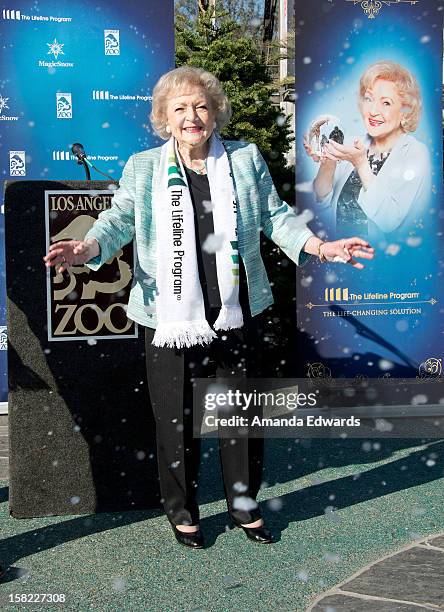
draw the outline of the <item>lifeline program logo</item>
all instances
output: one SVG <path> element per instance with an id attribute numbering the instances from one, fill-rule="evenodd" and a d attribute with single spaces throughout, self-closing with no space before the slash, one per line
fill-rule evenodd
<path id="1" fill-rule="evenodd" d="M 107 90 L 92 90 L 92 99 L 97 101 L 101 101 L 103 100 L 108 101 L 112 100 L 135 101 L 141 101 L 145 102 L 152 101 L 152 96 L 142 95 L 138 94 L 134 95 L 130 94 L 114 94 Z"/>
<path id="2" fill-rule="evenodd" d="M 68 17 L 36 15 L 35 14 L 31 15 L 23 14 L 20 10 L 14 9 L 3 9 L 2 16 L 4 20 L 29 21 L 40 21 L 57 23 L 68 22 L 72 22 L 72 17 Z"/>
<path id="3" fill-rule="evenodd" d="M 70 151 L 64 150 L 52 150 L 52 161 L 75 161 L 78 159 Z M 117 161 L 119 156 L 115 155 L 104 155 L 100 154 L 92 155 L 88 154 L 87 159 L 91 161 L 106 161 L 104 162 L 113 161 Z"/>

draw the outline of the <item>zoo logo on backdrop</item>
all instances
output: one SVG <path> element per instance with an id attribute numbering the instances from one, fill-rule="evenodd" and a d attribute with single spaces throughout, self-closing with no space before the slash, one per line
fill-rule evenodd
<path id="1" fill-rule="evenodd" d="M 72 112 L 72 93 L 56 93 L 57 111 L 57 119 L 71 119 L 73 115 Z"/>
<path id="2" fill-rule="evenodd" d="M 104 45 L 105 55 L 120 55 L 120 35 L 119 30 L 104 30 Z"/>
<path id="3" fill-rule="evenodd" d="M 61 274 L 57 269 L 47 270 L 47 299 L 48 341 L 79 340 L 87 340 L 94 345 L 96 339 L 131 338 L 137 337 L 137 326 L 125 316 L 133 277 L 134 253 L 134 244 L 128 244 L 114 254 L 99 270 L 94 272 L 85 265 L 73 265 Z M 83 240 L 101 212 L 110 208 L 113 195 L 112 191 L 77 190 L 55 191 L 45 191 L 46 247 L 61 240 Z"/>
<path id="4" fill-rule="evenodd" d="M 7 349 L 7 327 L 5 326 L 0 326 L 0 351 L 6 351 Z"/>
<path id="5" fill-rule="evenodd" d="M 21 177 L 26 175 L 26 166 L 25 151 L 9 151 L 10 173 L 10 177 L 16 176 Z"/>

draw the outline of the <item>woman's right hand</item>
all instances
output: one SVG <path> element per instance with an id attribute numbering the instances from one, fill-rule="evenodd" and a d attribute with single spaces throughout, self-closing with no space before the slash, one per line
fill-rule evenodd
<path id="1" fill-rule="evenodd" d="M 71 266 L 82 265 L 99 254 L 100 250 L 98 243 L 95 239 L 91 238 L 86 241 L 73 240 L 65 241 L 60 241 L 50 245 L 48 253 L 43 257 L 46 267 L 51 267 L 55 266 L 58 272 L 61 273 L 66 270 Z"/>

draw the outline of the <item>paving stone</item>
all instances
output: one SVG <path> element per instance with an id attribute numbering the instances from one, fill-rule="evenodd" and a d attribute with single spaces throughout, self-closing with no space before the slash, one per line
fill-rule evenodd
<path id="1" fill-rule="evenodd" d="M 399 603 L 370 600 L 364 600 L 359 598 L 347 596 L 339 594 L 333 594 L 327 596 L 311 608 L 311 612 L 401 612 L 424 612 L 424 608 L 414 605 Z"/>
<path id="2" fill-rule="evenodd" d="M 341 587 L 341 590 L 419 603 L 427 603 L 437 605 L 442 605 L 444 598 L 444 552 L 415 546 L 389 558 L 385 559 L 374 565 L 364 572 Z"/>
<path id="3" fill-rule="evenodd" d="M 441 535 L 427 541 L 431 544 L 431 545 L 439 547 L 444 549 L 444 535 Z"/>
<path id="4" fill-rule="evenodd" d="M 7 481 L 9 480 L 9 447 L 8 424 L 8 415 L 0 415 L 0 480 Z"/>
<path id="5" fill-rule="evenodd" d="M 9 478 L 9 462 L 8 458 L 0 457 L 0 480 L 8 480 Z"/>

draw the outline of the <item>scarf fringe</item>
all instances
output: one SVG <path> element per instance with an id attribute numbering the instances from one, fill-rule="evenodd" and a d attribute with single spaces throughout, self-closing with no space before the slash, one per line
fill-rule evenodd
<path id="1" fill-rule="evenodd" d="M 241 328 L 244 324 L 242 311 L 240 306 L 222 306 L 219 313 L 218 317 L 213 326 L 215 330 L 227 330 Z"/>
<path id="2" fill-rule="evenodd" d="M 176 347 L 177 348 L 190 347 L 194 345 L 203 345 L 211 343 L 213 339 L 217 338 L 217 334 L 213 331 L 206 320 L 201 321 L 190 321 L 170 323 L 162 323 L 158 324 L 152 343 L 154 346 L 161 347 L 166 346 L 170 348 Z"/>

